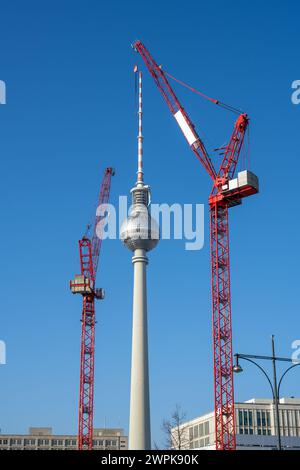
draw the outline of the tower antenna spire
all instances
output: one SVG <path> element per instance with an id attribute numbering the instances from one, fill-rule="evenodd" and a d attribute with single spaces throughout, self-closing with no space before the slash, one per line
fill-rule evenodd
<path id="1" fill-rule="evenodd" d="M 143 185 L 143 144 L 142 123 L 143 112 L 142 103 L 142 72 L 137 69 L 139 68 L 135 67 L 135 71 L 138 75 L 138 158 L 137 185 L 139 186 Z"/>

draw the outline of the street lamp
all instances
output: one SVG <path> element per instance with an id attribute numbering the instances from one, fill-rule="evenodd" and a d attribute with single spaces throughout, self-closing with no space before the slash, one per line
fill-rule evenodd
<path id="1" fill-rule="evenodd" d="M 260 369 L 266 378 L 270 386 L 275 407 L 276 416 L 277 446 L 278 450 L 282 450 L 281 439 L 280 425 L 279 410 L 279 397 L 280 387 L 283 379 L 288 372 L 296 366 L 300 365 L 300 361 L 289 358 L 280 357 L 276 357 L 275 352 L 275 346 L 274 335 L 271 336 L 272 346 L 272 356 L 267 356 L 244 354 L 237 353 L 234 355 L 235 359 L 235 363 L 233 366 L 233 373 L 239 373 L 243 372 L 243 368 L 241 366 L 239 362 L 242 359 L 247 361 L 253 364 Z M 276 363 L 277 361 L 286 362 L 292 362 L 293 364 L 285 370 L 277 385 L 277 376 Z M 263 367 L 253 359 L 268 360 L 272 361 L 273 375 L 273 382 Z"/>
<path id="2" fill-rule="evenodd" d="M 236 353 L 235 356 L 236 361 L 233 367 L 233 372 L 235 373 L 239 373 L 243 372 L 243 369 L 239 363 L 239 357 Z"/>

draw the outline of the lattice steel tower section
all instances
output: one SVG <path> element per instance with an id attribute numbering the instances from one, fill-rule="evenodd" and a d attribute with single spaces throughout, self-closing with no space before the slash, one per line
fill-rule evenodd
<path id="1" fill-rule="evenodd" d="M 95 299 L 104 299 L 104 290 L 100 288 L 95 287 L 96 278 L 102 240 L 103 227 L 101 221 L 103 213 L 100 208 L 104 209 L 109 199 L 111 178 L 114 174 L 114 169 L 108 166 L 105 170 L 99 195 L 97 211 L 94 223 L 92 241 L 85 235 L 79 242 L 79 247 L 81 274 L 75 276 L 75 279 L 70 281 L 70 288 L 73 294 L 81 294 L 83 299 L 81 336 L 80 365 L 80 380 L 78 424 L 78 450 L 92 450 L 93 434 L 94 383 L 95 330 Z"/>

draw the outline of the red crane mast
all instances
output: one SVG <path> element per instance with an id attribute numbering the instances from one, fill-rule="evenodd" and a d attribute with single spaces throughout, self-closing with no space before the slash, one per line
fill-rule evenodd
<path id="1" fill-rule="evenodd" d="M 246 171 L 238 173 L 238 177 L 233 180 L 249 121 L 246 114 L 241 113 L 235 123 L 234 129 L 228 144 L 224 149 L 224 156 L 217 173 L 203 142 L 197 133 L 194 125 L 175 94 L 167 78 L 167 74 L 155 61 L 141 41 L 136 41 L 133 45 L 134 50 L 140 54 L 157 86 L 192 150 L 214 182 L 209 198 L 210 216 L 211 272 L 213 345 L 214 380 L 215 422 L 215 438 L 217 450 L 234 450 L 236 446 L 233 378 L 232 367 L 232 334 L 231 309 L 229 246 L 228 208 L 240 204 L 243 197 L 249 196 L 258 192 L 258 179 L 253 173 Z M 235 109 L 200 93 L 207 99 L 230 110 Z"/>
<path id="2" fill-rule="evenodd" d="M 94 366 L 95 344 L 95 299 L 104 299 L 104 290 L 95 286 L 102 239 L 101 211 L 98 211 L 100 207 L 108 203 L 109 199 L 111 181 L 114 171 L 110 166 L 105 169 L 99 196 L 96 215 L 94 223 L 92 241 L 85 235 L 79 242 L 79 247 L 81 274 L 75 276 L 75 279 L 70 281 L 70 288 L 73 294 L 81 293 L 83 301 L 81 324 L 80 377 L 79 404 L 78 435 L 78 450 L 92 450 L 93 434 L 93 412 L 94 390 Z"/>

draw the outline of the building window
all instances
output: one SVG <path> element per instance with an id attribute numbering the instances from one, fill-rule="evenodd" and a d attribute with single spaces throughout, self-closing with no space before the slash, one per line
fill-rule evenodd
<path id="1" fill-rule="evenodd" d="M 193 429 L 191 426 L 189 429 L 189 440 L 192 440 L 193 438 Z"/>
<path id="2" fill-rule="evenodd" d="M 193 429 L 194 437 L 194 438 L 198 438 L 198 425 L 196 427 L 195 425 Z"/>
<path id="3" fill-rule="evenodd" d="M 244 434 L 244 431 L 242 427 L 241 429 L 240 427 L 239 434 Z"/>
<path id="4" fill-rule="evenodd" d="M 261 435 L 262 434 L 261 429 L 258 429 L 258 435 Z"/>
<path id="5" fill-rule="evenodd" d="M 262 432 L 263 435 L 266 435 L 266 429 L 263 429 Z"/>
<path id="6" fill-rule="evenodd" d="M 206 437 L 205 440 L 205 446 L 208 446 L 209 444 L 209 437 Z"/>
<path id="7" fill-rule="evenodd" d="M 268 410 L 267 413 L 267 426 L 271 426 L 270 412 Z"/>
<path id="8" fill-rule="evenodd" d="M 248 414 L 247 410 L 244 410 L 244 426 L 248 426 Z"/>
<path id="9" fill-rule="evenodd" d="M 246 427 L 244 430 L 244 434 L 248 434 L 248 429 Z"/>
<path id="10" fill-rule="evenodd" d="M 262 411 L 262 426 L 265 427 L 266 425 L 266 412 L 264 411 Z"/>
<path id="11" fill-rule="evenodd" d="M 238 414 L 239 412 L 239 426 L 242 426 L 243 424 L 243 415 L 242 410 L 239 410 Z"/>
<path id="12" fill-rule="evenodd" d="M 10 441 L 10 445 L 22 445 L 22 440 L 20 439 L 11 439 Z"/>
<path id="13" fill-rule="evenodd" d="M 199 437 L 202 437 L 204 434 L 204 425 L 202 422 L 199 426 Z"/>
<path id="14" fill-rule="evenodd" d="M 249 430 L 249 434 L 252 435 L 253 435 L 253 428 L 250 428 Z"/>
<path id="15" fill-rule="evenodd" d="M 93 445 L 96 446 L 102 446 L 104 445 L 104 441 L 102 440 L 93 440 Z M 117 445 L 117 441 L 115 440 L 111 441 L 106 441 L 106 445 L 108 446 L 113 445 L 111 446 L 115 446 Z M 123 440 L 122 442 L 124 442 Z"/>
<path id="16" fill-rule="evenodd" d="M 53 441 L 52 439 L 52 444 L 53 446 L 57 446 L 57 441 L 55 438 Z"/>
<path id="17" fill-rule="evenodd" d="M 72 440 L 72 442 L 71 440 L 72 446 L 76 446 L 77 442 L 76 440 Z"/>
<path id="18" fill-rule="evenodd" d="M 260 428 L 261 424 L 261 412 L 259 411 L 256 412 L 257 422 L 257 426 L 259 426 Z"/>
<path id="19" fill-rule="evenodd" d="M 252 410 L 250 410 L 248 411 L 249 415 L 249 425 L 250 427 L 253 426 L 253 414 Z"/>
<path id="20" fill-rule="evenodd" d="M 209 434 L 209 421 L 206 421 L 204 424 L 204 434 L 207 435 Z"/>
<path id="21" fill-rule="evenodd" d="M 267 431 L 268 436 L 269 435 L 271 435 L 271 430 L 269 428 Z"/>

